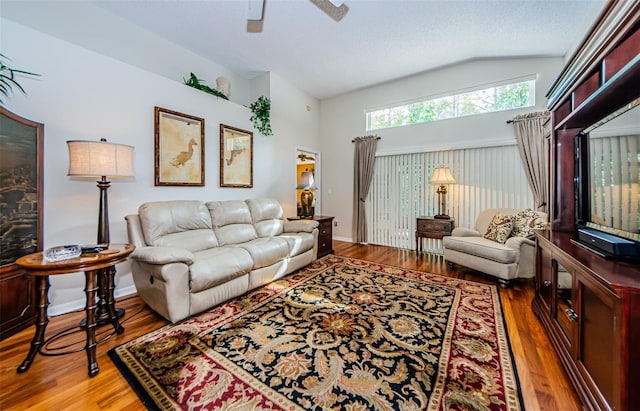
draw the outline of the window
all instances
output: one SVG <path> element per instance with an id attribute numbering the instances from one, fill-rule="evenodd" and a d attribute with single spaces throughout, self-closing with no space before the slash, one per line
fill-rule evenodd
<path id="1" fill-rule="evenodd" d="M 535 79 L 516 83 L 506 84 L 460 94 L 415 102 L 404 105 L 366 112 L 367 131 L 376 130 L 452 118 L 499 111 L 533 106 L 535 102 Z"/>

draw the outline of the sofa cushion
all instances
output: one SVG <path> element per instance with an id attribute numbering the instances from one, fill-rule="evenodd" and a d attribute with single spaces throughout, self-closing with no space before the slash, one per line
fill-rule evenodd
<path id="1" fill-rule="evenodd" d="M 500 213 L 496 213 L 494 216 L 489 225 L 485 234 L 484 233 L 484 238 L 504 244 L 508 238 L 513 228 L 513 223 L 516 216 Z"/>
<path id="2" fill-rule="evenodd" d="M 298 220 L 290 220 L 292 221 L 284 220 L 284 233 L 302 233 L 300 232 L 312 233 L 314 229 L 319 226 L 319 222 L 315 220 L 302 219 Z"/>
<path id="3" fill-rule="evenodd" d="M 248 251 L 253 261 L 253 269 L 256 269 L 268 266 L 274 264 L 283 259 L 287 258 L 289 255 L 289 245 L 285 239 L 277 237 L 263 237 L 244 243 L 237 246 Z"/>
<path id="4" fill-rule="evenodd" d="M 271 199 L 251 199 L 246 201 L 250 211 L 252 220 L 256 230 L 258 237 L 272 237 L 282 234 L 284 230 L 284 219 L 282 209 L 278 201 Z"/>
<path id="5" fill-rule="evenodd" d="M 221 201 L 207 202 L 206 205 L 210 212 L 213 228 L 220 245 L 233 245 L 250 241 L 258 237 L 252 222 L 251 216 L 248 205 L 243 200 L 231 200 L 227 201 Z"/>
<path id="6" fill-rule="evenodd" d="M 236 247 L 219 247 L 201 251 L 194 253 L 194 262 L 190 267 L 190 291 L 193 293 L 202 291 L 231 280 L 250 271 L 253 264 L 251 257 L 246 250 Z"/>
<path id="7" fill-rule="evenodd" d="M 205 204 L 199 201 L 162 201 L 145 203 L 140 206 L 138 211 L 140 219 L 140 223 L 145 240 L 148 245 L 155 246 L 181 247 L 193 252 L 218 246 L 218 242 L 212 229 L 211 219 Z"/>
<path id="8" fill-rule="evenodd" d="M 518 212 L 515 216 L 514 224 L 511 236 L 517 237 L 534 238 L 534 230 L 540 230 L 545 228 L 546 218 L 545 214 L 537 212 L 529 208 Z"/>
<path id="9" fill-rule="evenodd" d="M 494 241 L 481 237 L 454 237 L 448 236 L 443 238 L 444 248 L 453 250 L 506 264 L 517 262 L 519 255 L 519 251 Z"/>
<path id="10" fill-rule="evenodd" d="M 286 240 L 288 244 L 289 248 L 289 253 L 288 255 L 292 257 L 303 253 L 313 248 L 316 241 L 314 235 L 309 233 L 304 233 L 286 233 L 279 236 L 278 237 Z"/>

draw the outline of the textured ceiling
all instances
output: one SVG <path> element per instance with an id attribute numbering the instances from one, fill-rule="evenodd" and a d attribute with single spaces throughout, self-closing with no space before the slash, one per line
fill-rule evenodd
<path id="1" fill-rule="evenodd" d="M 474 59 L 534 56 L 563 56 L 574 47 L 590 28 L 605 4 L 603 0 L 505 0 L 501 1 L 481 0 L 460 1 L 426 0 L 420 1 L 398 0 L 346 0 L 350 12 L 339 22 L 332 20 L 308 0 L 266 0 L 262 33 L 247 33 L 247 0 L 91 1 L 100 8 L 217 63 L 247 78 L 271 71 L 283 77 L 311 95 L 321 99 L 456 63 Z"/>

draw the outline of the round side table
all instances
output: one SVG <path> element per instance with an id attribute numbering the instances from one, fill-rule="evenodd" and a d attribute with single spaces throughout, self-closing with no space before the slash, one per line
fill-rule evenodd
<path id="1" fill-rule="evenodd" d="M 49 276 L 83 271 L 85 275 L 85 285 L 86 303 L 85 308 L 86 318 L 83 326 L 86 330 L 86 340 L 85 349 L 88 361 L 88 373 L 91 378 L 99 372 L 96 356 L 96 345 L 95 330 L 97 325 L 96 320 L 96 292 L 98 288 L 98 276 L 105 268 L 107 273 L 111 273 L 107 281 L 112 292 L 113 290 L 113 267 L 117 264 L 125 261 L 134 250 L 135 246 L 128 244 L 110 244 L 108 249 L 97 253 L 83 254 L 76 258 L 53 262 L 44 260 L 42 252 L 27 255 L 17 259 L 16 264 L 26 269 L 28 275 L 35 278 L 38 294 L 36 328 L 29 352 L 17 371 L 19 373 L 27 372 L 37 353 L 47 355 L 40 351 L 45 343 L 45 331 L 49 321 L 47 312 L 48 304 Z M 112 323 L 116 333 L 121 334 L 125 329 L 120 325 L 114 304 L 113 292 L 107 294 L 106 308 L 108 313 L 108 320 Z"/>

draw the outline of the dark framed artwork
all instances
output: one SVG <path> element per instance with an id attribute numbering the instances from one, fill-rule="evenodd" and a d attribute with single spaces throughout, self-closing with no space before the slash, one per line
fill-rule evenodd
<path id="1" fill-rule="evenodd" d="M 228 187 L 253 188 L 253 133 L 242 129 L 222 124 L 220 124 L 220 187 Z"/>
<path id="2" fill-rule="evenodd" d="M 14 263 L 19 257 L 42 250 L 43 157 L 43 143 L 44 125 L 21 117 L 0 106 L 0 232 L 2 243 L 0 254 L 0 266 Z"/>
<path id="3" fill-rule="evenodd" d="M 33 277 L 25 276 L 25 270 L 14 263 L 19 257 L 43 250 L 43 195 L 44 125 L 22 117 L 0 106 L 0 340 L 5 338 L 33 324 L 36 316 L 36 292 Z"/>
<path id="4" fill-rule="evenodd" d="M 205 186 L 204 147 L 205 141 L 204 136 L 205 123 L 204 119 L 184 114 L 155 106 L 155 186 Z"/>

